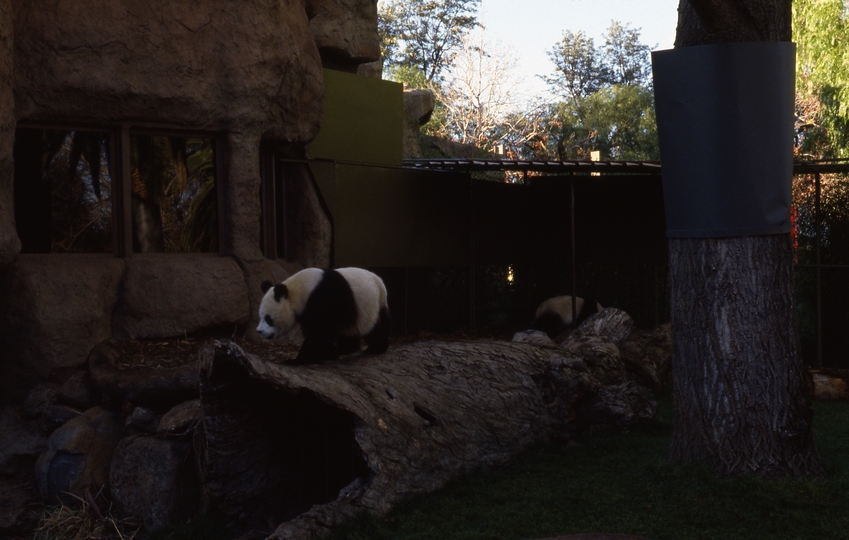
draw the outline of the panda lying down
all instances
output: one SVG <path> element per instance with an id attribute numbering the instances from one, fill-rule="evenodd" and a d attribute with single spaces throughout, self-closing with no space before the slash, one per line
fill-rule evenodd
<path id="1" fill-rule="evenodd" d="M 535 313 L 535 320 L 531 328 L 545 332 L 552 340 L 572 324 L 572 297 L 568 295 L 549 298 L 539 305 Z M 602 306 L 592 299 L 585 300 L 580 297 L 575 297 L 577 326 L 594 314 L 602 311 Z"/>
<path id="2" fill-rule="evenodd" d="M 366 353 L 381 354 L 387 351 L 390 331 L 390 315 L 388 310 L 386 289 L 380 277 L 366 270 L 358 268 L 344 268 L 333 270 L 324 270 L 317 268 L 307 268 L 293 275 L 281 283 L 274 285 L 269 281 L 262 282 L 262 289 L 265 294 L 259 308 L 260 322 L 256 330 L 263 339 L 270 340 L 284 335 L 300 323 L 304 340 L 294 364 L 302 364 L 322 362 L 360 349 L 360 339 L 364 337 L 368 345 Z"/>

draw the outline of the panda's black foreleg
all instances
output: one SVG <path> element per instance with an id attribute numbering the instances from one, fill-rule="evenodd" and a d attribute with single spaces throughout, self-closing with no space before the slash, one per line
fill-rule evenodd
<path id="1" fill-rule="evenodd" d="M 306 337 L 295 360 L 291 363 L 295 365 L 315 364 L 338 358 L 338 352 L 332 340 L 324 337 Z"/>
<path id="2" fill-rule="evenodd" d="M 359 351 L 361 347 L 361 340 L 360 336 L 340 336 L 337 341 L 337 348 L 338 354 L 347 354 Z"/>
<path id="3" fill-rule="evenodd" d="M 368 345 L 365 352 L 368 354 L 383 354 L 388 350 L 391 326 L 391 317 L 388 309 L 384 308 L 380 310 L 378 322 L 368 335 L 364 337 Z"/>
<path id="4" fill-rule="evenodd" d="M 545 332 L 550 338 L 554 339 L 560 332 L 566 328 L 561 317 L 554 313 L 546 312 L 535 320 L 531 328 L 537 330 Z"/>

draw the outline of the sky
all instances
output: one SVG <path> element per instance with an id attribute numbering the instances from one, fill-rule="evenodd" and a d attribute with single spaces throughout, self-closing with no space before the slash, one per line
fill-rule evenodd
<path id="1" fill-rule="evenodd" d="M 537 75 L 552 75 L 555 66 L 546 53 L 562 38 L 564 30 L 582 31 L 595 40 L 595 46 L 603 45 L 603 34 L 614 20 L 640 30 L 641 40 L 653 50 L 672 49 L 676 31 L 678 0 L 481 0 L 478 19 L 484 26 L 483 39 L 509 51 L 517 57 L 516 73 L 519 79 L 518 89 L 528 97 L 546 92 L 547 86 Z"/>

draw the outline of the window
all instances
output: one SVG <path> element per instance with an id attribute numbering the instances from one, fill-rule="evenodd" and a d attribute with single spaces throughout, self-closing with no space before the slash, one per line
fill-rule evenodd
<path id="1" fill-rule="evenodd" d="M 16 129 L 15 156 L 15 218 L 23 253 L 144 253 L 217 252 L 219 243 L 218 195 L 215 138 L 206 136 L 179 136 L 122 130 L 60 129 L 24 128 Z M 128 157 L 124 162 L 120 158 L 122 153 Z"/>
<path id="2" fill-rule="evenodd" d="M 14 192 L 15 219 L 23 253 L 78 253 L 82 252 L 107 253 L 113 251 L 112 203 L 113 163 L 111 150 L 113 146 L 110 133 L 101 131 L 17 129 L 14 150 L 15 167 Z"/>
<path id="3" fill-rule="evenodd" d="M 287 235 L 288 231 L 286 224 L 288 218 L 287 211 L 287 197 L 292 196 L 287 192 L 292 188 L 293 180 L 309 173 L 306 163 L 302 162 L 284 160 L 277 157 L 271 149 L 264 149 L 262 153 L 260 172 L 262 179 L 262 209 L 261 246 L 265 256 L 272 259 L 279 258 L 286 258 L 292 255 Z"/>
<path id="4" fill-rule="evenodd" d="M 131 202 L 133 251 L 137 253 L 164 252 L 216 252 L 218 248 L 218 210 L 216 180 L 214 138 L 194 138 L 139 134 L 132 134 L 131 139 Z"/>

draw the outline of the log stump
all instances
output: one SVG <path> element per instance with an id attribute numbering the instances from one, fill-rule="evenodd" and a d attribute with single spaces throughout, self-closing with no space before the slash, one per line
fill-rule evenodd
<path id="1" fill-rule="evenodd" d="M 572 438 L 595 422 L 628 427 L 652 417 L 656 406 L 648 391 L 627 378 L 627 371 L 613 360 L 618 356 L 615 344 L 595 335 L 583 337 L 579 348 L 586 357 L 578 358 L 569 348 L 510 342 L 421 342 L 393 348 L 385 355 L 356 357 L 332 363 L 303 366 L 273 364 L 249 354 L 230 341 L 214 341 L 200 349 L 200 381 L 203 427 L 199 440 L 207 510 L 223 516 L 234 530 L 272 531 L 270 538 L 315 538 L 364 509 L 381 515 L 405 497 L 438 489 L 465 472 L 510 461 L 532 445 L 555 438 Z M 622 319 L 619 310 L 605 310 L 608 314 L 612 321 Z M 621 332 L 608 332 L 612 339 L 621 339 Z M 600 354 L 586 354 L 596 344 Z"/>

